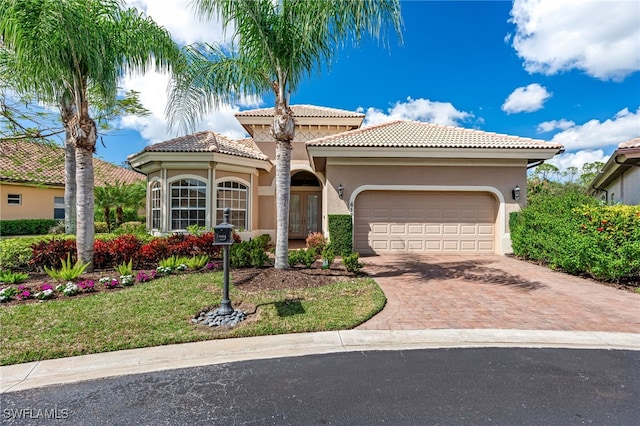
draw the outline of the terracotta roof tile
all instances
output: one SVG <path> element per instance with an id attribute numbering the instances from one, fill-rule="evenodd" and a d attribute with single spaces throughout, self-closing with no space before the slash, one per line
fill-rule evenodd
<path id="1" fill-rule="evenodd" d="M 315 117 L 324 118 L 343 118 L 347 117 L 352 118 L 364 118 L 364 114 L 346 110 L 308 105 L 290 105 L 291 108 L 295 117 L 307 117 L 311 118 Z M 244 111 L 234 114 L 238 117 L 246 116 L 255 117 L 270 117 L 274 115 L 274 108 L 267 108 L 263 109 L 257 109 Z"/>
<path id="2" fill-rule="evenodd" d="M 35 183 L 51 185 L 64 186 L 64 159 L 65 155 L 64 149 L 56 145 L 22 141 L 0 141 L 0 180 L 19 182 Z M 145 179 L 145 175 L 136 172 L 93 157 L 95 186 L 102 186 L 108 183 L 113 183 L 117 181 L 123 183 L 132 183 Z"/>
<path id="3" fill-rule="evenodd" d="M 635 148 L 640 148 L 640 137 L 638 137 L 622 143 L 618 144 L 618 149 Z"/>
<path id="4" fill-rule="evenodd" d="M 428 123 L 404 120 L 398 120 L 312 140 L 306 143 L 310 146 L 351 147 L 430 148 L 509 148 L 513 149 L 524 148 L 553 148 L 562 149 L 562 145 L 549 143 L 545 141 L 482 131 Z"/>
<path id="5" fill-rule="evenodd" d="M 172 139 L 167 141 L 147 146 L 142 152 L 215 152 L 242 157 L 261 160 L 268 160 L 268 157 L 261 152 L 250 138 L 245 138 L 238 141 L 231 139 L 212 131 L 203 131 Z"/>

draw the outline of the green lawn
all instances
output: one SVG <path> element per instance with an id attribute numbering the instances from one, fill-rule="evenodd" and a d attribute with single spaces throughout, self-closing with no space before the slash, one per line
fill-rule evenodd
<path id="1" fill-rule="evenodd" d="M 379 312 L 387 301 L 376 283 L 369 278 L 356 278 L 317 288 L 251 293 L 231 287 L 230 298 L 234 307 L 256 313 L 231 331 L 192 325 L 190 321 L 198 311 L 205 307 L 219 305 L 222 291 L 222 273 L 175 275 L 164 277 L 123 290 L 110 293 L 99 293 L 92 296 L 10 306 L 0 306 L 1 342 L 2 351 L 0 361 L 1 365 L 127 349 L 222 338 L 347 329 L 355 327 Z"/>

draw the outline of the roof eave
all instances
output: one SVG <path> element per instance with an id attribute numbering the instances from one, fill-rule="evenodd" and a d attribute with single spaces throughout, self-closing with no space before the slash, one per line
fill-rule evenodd
<path id="1" fill-rule="evenodd" d="M 590 186 L 590 193 L 594 193 L 601 190 L 610 184 L 621 175 L 635 164 L 640 164 L 640 148 L 625 148 L 616 150 L 611 156 L 599 174 L 595 177 Z"/>

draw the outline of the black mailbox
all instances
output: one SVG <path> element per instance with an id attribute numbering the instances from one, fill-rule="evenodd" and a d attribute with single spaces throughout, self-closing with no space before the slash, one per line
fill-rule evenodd
<path id="1" fill-rule="evenodd" d="M 233 245 L 233 226 L 229 222 L 230 208 L 225 208 L 223 214 L 224 221 L 218 225 L 214 227 L 214 244 L 219 245 Z"/>

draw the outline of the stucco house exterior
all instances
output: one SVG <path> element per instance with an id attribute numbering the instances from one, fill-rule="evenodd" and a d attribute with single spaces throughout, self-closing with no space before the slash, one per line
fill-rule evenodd
<path id="1" fill-rule="evenodd" d="M 64 149 L 54 145 L 25 141 L 5 141 L 0 141 L 0 220 L 33 219 L 64 219 L 64 160 L 65 156 Z M 117 181 L 123 183 L 134 183 L 145 179 L 144 175 L 128 169 L 94 158 L 93 162 L 94 166 L 95 185 L 100 186 Z"/>
<path id="2" fill-rule="evenodd" d="M 590 186 L 590 193 L 601 198 L 604 201 L 610 204 L 640 205 L 640 137 L 638 137 L 619 144 L 617 149 L 611 156 L 600 173 L 594 179 Z"/>
<path id="3" fill-rule="evenodd" d="M 362 128 L 364 114 L 317 106 L 297 105 L 292 107 L 296 122 L 296 135 L 293 144 L 291 171 L 290 239 L 303 239 L 311 232 L 327 232 L 328 216 L 334 214 L 351 214 L 354 226 L 354 249 L 362 254 L 413 251 L 427 253 L 510 253 L 508 214 L 526 203 L 526 165 L 551 158 L 562 150 L 562 146 L 538 140 L 413 121 L 398 121 Z M 149 146 L 127 159 L 134 168 L 147 175 L 148 187 L 147 219 L 149 228 L 161 233 L 181 231 L 193 223 L 210 229 L 222 220 L 222 209 L 230 207 L 232 223 L 244 238 L 268 234 L 275 240 L 276 207 L 275 202 L 275 143 L 270 134 L 274 108 L 241 111 L 235 115 L 250 137 L 242 140 L 232 140 L 211 131 L 200 132 Z"/>

